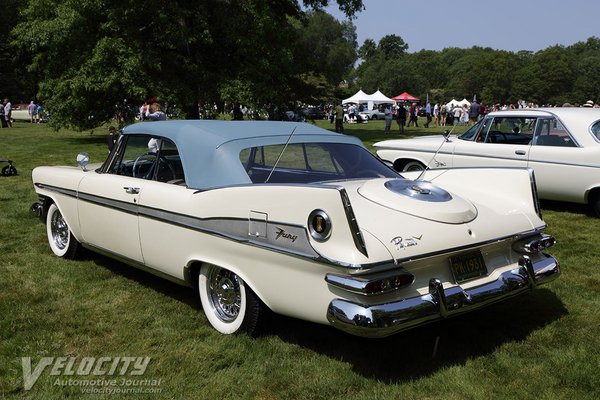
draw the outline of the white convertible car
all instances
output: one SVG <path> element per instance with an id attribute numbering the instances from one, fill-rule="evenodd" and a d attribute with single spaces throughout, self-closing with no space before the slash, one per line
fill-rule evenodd
<path id="1" fill-rule="evenodd" d="M 83 246 L 197 289 L 208 322 L 221 333 L 254 332 L 267 308 L 276 313 L 334 326 L 357 336 L 382 337 L 421 324 L 470 311 L 513 296 L 550 281 L 560 275 L 559 263 L 544 251 L 555 239 L 541 231 L 546 227 L 539 214 L 532 170 L 508 168 L 430 171 L 414 180 L 403 178 L 365 149 L 360 140 L 302 123 L 205 121 L 142 122 L 127 127 L 105 162 L 95 169 L 86 168 L 86 155 L 81 153 L 79 167 L 38 167 L 33 170 L 33 183 L 40 200 L 31 207 L 46 221 L 50 249 L 59 257 L 74 258 Z"/>
<path id="2" fill-rule="evenodd" d="M 540 199 L 544 199 L 587 204 L 600 216 L 600 108 L 548 108 L 501 111 L 491 113 L 461 136 L 452 136 L 443 144 L 440 136 L 429 136 L 410 139 L 388 140 L 374 144 L 380 158 L 393 164 L 397 171 L 423 170 L 426 166 L 434 168 L 498 166 L 527 167 L 534 169 Z"/>

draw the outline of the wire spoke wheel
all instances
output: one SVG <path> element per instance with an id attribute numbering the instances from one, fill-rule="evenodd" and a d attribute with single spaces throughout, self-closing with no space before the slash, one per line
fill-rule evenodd
<path id="1" fill-rule="evenodd" d="M 77 258 L 81 250 L 80 244 L 72 234 L 68 225 L 62 214 L 54 202 L 48 209 L 46 219 L 48 241 L 51 249 L 55 255 L 69 259 L 73 259 Z"/>
<path id="2" fill-rule="evenodd" d="M 68 246 L 69 242 L 69 229 L 60 212 L 56 210 L 51 217 L 50 225 L 52 240 L 58 249 L 64 250 Z"/>
<path id="3" fill-rule="evenodd" d="M 210 270 L 208 278 L 209 292 L 211 306 L 223 321 L 230 322 L 236 319 L 239 314 L 242 302 L 240 285 L 238 277 L 233 272 L 214 266 Z"/>
<path id="4" fill-rule="evenodd" d="M 254 293 L 246 284 L 242 278 L 232 271 L 212 264 L 203 264 L 198 275 L 198 286 L 200 299 L 206 316 L 210 324 L 219 332 L 225 334 L 244 333 L 253 334 L 259 322 L 259 318 L 264 312 L 262 303 Z"/>

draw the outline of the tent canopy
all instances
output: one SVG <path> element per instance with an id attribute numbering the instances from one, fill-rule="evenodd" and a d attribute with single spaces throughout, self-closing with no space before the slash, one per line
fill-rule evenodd
<path id="1" fill-rule="evenodd" d="M 446 107 L 450 109 L 455 107 L 459 107 L 470 106 L 471 104 L 469 101 L 464 98 L 462 99 L 464 100 L 458 101 L 456 99 L 452 99 L 451 101 L 446 104 Z"/>
<path id="2" fill-rule="evenodd" d="M 376 104 L 394 103 L 394 100 L 386 96 L 378 90 L 376 92 L 369 96 L 371 96 L 370 102 L 371 101 L 375 104 Z"/>
<path id="3" fill-rule="evenodd" d="M 392 98 L 393 100 L 400 101 L 406 101 L 413 102 L 420 101 L 420 99 L 415 97 L 410 94 L 406 92 Z"/>
<path id="4" fill-rule="evenodd" d="M 386 96 L 378 90 L 374 93 L 369 95 L 360 90 L 351 97 L 343 100 L 341 104 L 354 103 L 358 104 L 362 103 L 366 103 L 369 110 L 374 108 L 374 105 L 390 103 L 390 104 L 394 104 L 394 100 Z"/>
<path id="5" fill-rule="evenodd" d="M 362 89 L 349 98 L 343 100 L 341 104 L 351 103 L 355 103 L 357 104 L 362 103 L 366 103 L 371 100 L 371 96 L 362 91 Z"/>

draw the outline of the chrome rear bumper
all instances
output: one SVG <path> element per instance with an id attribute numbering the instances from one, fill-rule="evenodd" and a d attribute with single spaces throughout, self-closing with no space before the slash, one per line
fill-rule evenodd
<path id="1" fill-rule="evenodd" d="M 327 317 L 332 326 L 354 335 L 366 337 L 384 337 L 431 321 L 456 315 L 476 309 L 505 299 L 531 289 L 538 285 L 552 281 L 560 275 L 560 266 L 557 260 L 550 256 L 534 263 L 528 256 L 520 256 L 518 268 L 502 273 L 496 281 L 466 290 L 458 286 L 444 289 L 441 282 L 433 277 L 429 283 L 429 293 L 425 295 L 409 298 L 389 303 L 367 306 L 340 299 L 334 299 L 328 306 Z"/>

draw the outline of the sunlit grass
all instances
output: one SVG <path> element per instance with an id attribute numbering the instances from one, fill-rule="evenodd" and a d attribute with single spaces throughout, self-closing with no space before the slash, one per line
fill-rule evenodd
<path id="1" fill-rule="evenodd" d="M 32 357 L 35 364 L 43 356 L 145 356 L 153 358 L 144 378 L 162 379 L 160 394 L 132 395 L 137 398 L 266 399 L 591 399 L 600 398 L 600 244 L 596 238 L 600 229 L 600 220 L 587 216 L 587 208 L 559 203 L 543 203 L 543 215 L 558 243 L 551 251 L 562 263 L 563 276 L 545 287 L 487 309 L 378 340 L 367 340 L 350 336 L 332 328 L 276 316 L 264 334 L 258 338 L 222 336 L 209 327 L 193 290 L 184 288 L 93 253 L 79 261 L 64 261 L 53 256 L 48 248 L 44 225 L 28 211 L 36 197 L 31 184 L 31 170 L 37 165 L 74 165 L 77 152 L 87 151 L 95 163 L 107 156 L 103 130 L 91 132 L 51 131 L 45 126 L 16 123 L 13 130 L 0 130 L 0 159 L 13 158 L 19 176 L 0 179 L 0 394 L 7 397 L 53 399 L 82 396 L 79 388 L 54 385 L 56 377 L 45 371 L 30 392 L 24 391 L 21 357 Z M 367 145 L 391 137 L 384 134 L 382 120 L 362 125 L 346 125 L 346 133 L 360 137 Z M 442 128 L 407 129 L 406 137 L 442 132 Z M 333 129 L 327 121 L 318 121 L 318 125 Z"/>

